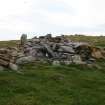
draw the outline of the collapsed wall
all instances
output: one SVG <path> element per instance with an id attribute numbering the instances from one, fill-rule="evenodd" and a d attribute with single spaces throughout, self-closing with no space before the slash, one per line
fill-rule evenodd
<path id="1" fill-rule="evenodd" d="M 40 36 L 39 38 L 35 37 L 31 39 L 27 39 L 27 35 L 23 34 L 21 37 L 19 46 L 15 48 L 11 46 L 11 48 L 1 48 L 0 51 L 0 66 L 13 69 L 13 70 L 17 70 L 19 65 L 27 63 L 36 61 L 49 62 L 53 64 L 53 65 L 68 64 L 74 63 L 77 64 L 92 64 L 97 59 L 104 58 L 104 50 L 100 49 L 101 48 L 94 47 L 87 43 L 81 42 L 74 42 L 70 40 L 70 39 L 63 35 L 61 36 L 52 37 L 52 35 L 50 34 L 45 35 L 47 36 Z"/>
<path id="2" fill-rule="evenodd" d="M 32 60 L 41 60 L 45 61 L 45 60 L 49 61 L 53 64 L 59 63 L 60 65 L 60 63 L 69 64 L 74 63 L 79 64 L 90 63 L 95 62 L 93 61 L 97 58 L 104 58 L 104 57 L 100 49 L 92 46 L 90 44 L 83 42 L 74 42 L 70 40 L 70 39 L 63 35 L 61 36 L 52 37 L 52 35 L 50 34 L 45 35 L 47 36 L 40 36 L 39 38 L 35 37 L 31 39 L 28 39 L 27 41 L 27 35 L 22 35 L 21 40 L 20 48 L 23 53 L 24 53 L 26 57 L 28 57 Z M 18 64 L 19 62 L 22 63 L 20 61 L 18 59 Z M 20 59 L 22 59 L 21 57 Z"/>

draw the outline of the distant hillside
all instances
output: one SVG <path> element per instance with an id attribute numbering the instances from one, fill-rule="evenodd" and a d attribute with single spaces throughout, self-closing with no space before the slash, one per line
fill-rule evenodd
<path id="1" fill-rule="evenodd" d="M 76 41 L 81 41 L 88 42 L 97 46 L 103 46 L 104 48 L 105 44 L 105 36 L 91 36 L 77 35 L 71 35 L 66 37 L 69 37 L 71 40 Z"/>
<path id="2" fill-rule="evenodd" d="M 87 42 L 97 46 L 103 46 L 104 48 L 105 44 L 105 36 L 92 36 L 78 35 L 67 35 L 65 36 L 71 39 L 71 41 L 78 41 Z M 18 42 L 19 44 L 19 41 L 17 40 L 12 40 L 10 41 L 0 41 L 0 47 L 5 47 L 10 46 L 8 47 L 12 46 L 16 46 Z"/>
<path id="3" fill-rule="evenodd" d="M 20 42 L 16 40 L 12 40 L 10 41 L 0 41 L 0 47 L 7 47 L 16 46 L 18 42 L 19 43 Z"/>

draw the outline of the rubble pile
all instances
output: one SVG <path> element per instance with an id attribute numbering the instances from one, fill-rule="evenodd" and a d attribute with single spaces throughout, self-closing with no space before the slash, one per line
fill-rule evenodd
<path id="1" fill-rule="evenodd" d="M 49 62 L 53 64 L 54 65 L 66 64 L 67 65 L 72 63 L 79 64 L 92 64 L 97 59 L 104 58 L 105 52 L 105 51 L 99 48 L 91 46 L 90 44 L 82 42 L 74 42 L 69 39 L 63 35 L 61 36 L 52 37 L 52 35 L 51 34 L 47 34 L 46 36 L 35 37 L 31 39 L 27 39 L 27 35 L 23 34 L 21 37 L 19 46 L 15 48 L 11 47 L 12 48 L 1 48 L 0 51 L 0 68 L 4 67 L 9 68 L 13 70 L 18 70 L 18 66 L 22 64 L 23 64 L 36 61 Z"/>
<path id="2" fill-rule="evenodd" d="M 17 68 L 19 67 L 15 64 L 16 62 L 15 63 L 18 52 L 18 49 L 13 47 L 9 48 L 11 47 L 6 47 L 8 48 L 1 48 L 0 51 L 0 70 L 3 70 L 5 68 L 3 67 L 8 68 L 15 70 L 19 69 Z"/>
<path id="3" fill-rule="evenodd" d="M 87 43 L 83 42 L 74 42 L 70 40 L 70 39 L 63 35 L 61 36 L 52 37 L 52 35 L 50 34 L 45 35 L 47 36 L 40 36 L 39 38 L 35 37 L 31 39 L 27 39 L 27 35 L 23 34 L 21 38 L 21 42 L 19 50 L 20 48 L 21 52 L 25 55 L 25 57 L 23 57 L 23 61 L 21 56 L 21 58 L 17 60 L 17 64 L 19 64 L 36 60 L 42 61 L 46 61 L 46 60 L 52 63 L 53 64 L 69 64 L 73 63 L 80 64 L 91 63 L 95 61 L 93 60 L 100 58 L 104 58 L 103 54 L 102 53 L 101 49 L 94 47 Z"/>

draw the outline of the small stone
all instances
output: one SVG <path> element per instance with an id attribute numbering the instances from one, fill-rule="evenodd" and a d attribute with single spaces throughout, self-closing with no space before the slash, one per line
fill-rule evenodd
<path id="1" fill-rule="evenodd" d="M 9 66 L 11 70 L 17 71 L 18 70 L 18 66 L 16 64 L 10 63 Z"/>
<path id="2" fill-rule="evenodd" d="M 85 64 L 85 62 L 83 62 L 80 56 L 81 55 L 75 55 L 72 57 L 73 63 L 78 64 Z"/>
<path id="3" fill-rule="evenodd" d="M 102 69 L 102 67 L 101 66 L 97 64 L 93 64 L 94 67 L 98 69 Z"/>
<path id="4" fill-rule="evenodd" d="M 71 64 L 73 62 L 71 61 L 64 61 L 64 64 L 67 65 Z"/>
<path id="5" fill-rule="evenodd" d="M 64 80 L 65 76 L 61 74 L 56 74 L 51 77 L 53 80 L 61 81 Z"/>
<path id="6" fill-rule="evenodd" d="M 2 66 L 0 66 L 0 71 L 4 71 L 4 67 Z"/>
<path id="7" fill-rule="evenodd" d="M 93 64 L 88 64 L 86 65 L 90 68 L 93 68 Z"/>
<path id="8" fill-rule="evenodd" d="M 61 65 L 60 64 L 60 62 L 58 61 L 54 61 L 53 60 L 52 65 L 57 66 Z"/>
<path id="9" fill-rule="evenodd" d="M 26 56 L 28 57 L 22 57 L 18 59 L 17 58 L 16 64 L 20 65 L 28 63 L 30 63 L 36 60 L 35 58 L 31 56 Z"/>
<path id="10" fill-rule="evenodd" d="M 19 54 L 18 52 L 18 58 L 20 58 L 25 56 L 24 53 L 20 52 Z"/>

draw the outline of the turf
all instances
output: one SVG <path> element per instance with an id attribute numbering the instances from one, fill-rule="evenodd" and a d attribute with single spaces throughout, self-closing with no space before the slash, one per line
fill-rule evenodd
<path id="1" fill-rule="evenodd" d="M 5 70 L 7 71 L 1 71 L 0 74 L 0 105 L 105 105 L 105 71 L 102 67 L 101 69 L 91 67 L 87 67 L 83 65 L 79 66 L 81 65 L 58 66 L 54 66 L 47 64 L 39 64 L 33 63 L 35 64 L 29 64 L 25 66 L 22 67 L 21 70 L 22 73 L 18 73 L 11 71 Z"/>

